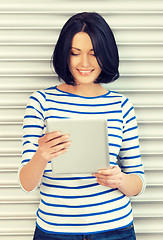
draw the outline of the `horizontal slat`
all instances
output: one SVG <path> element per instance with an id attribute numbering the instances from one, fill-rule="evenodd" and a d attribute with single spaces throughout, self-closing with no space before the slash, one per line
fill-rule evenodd
<path id="1" fill-rule="evenodd" d="M 56 76 L 52 76 L 46 77 L 46 82 L 44 76 L 34 77 L 30 76 L 24 77 L 17 76 L 17 77 L 12 76 L 8 77 L 1 77 L 0 75 L 1 89 L 2 90 L 7 90 L 12 89 L 17 91 L 17 90 L 21 91 L 25 90 L 26 92 L 28 88 L 29 91 L 30 89 L 32 93 L 33 92 L 36 90 L 44 89 L 53 85 L 57 85 L 59 82 L 57 77 Z M 10 89 L 9 87 L 10 85 Z"/>
<path id="2" fill-rule="evenodd" d="M 136 214 L 145 216 L 152 215 L 158 215 L 162 214 L 163 216 L 163 201 L 161 202 L 136 202 L 132 203 L 133 210 L 133 214 L 136 215 Z"/>
<path id="3" fill-rule="evenodd" d="M 28 74 L 33 73 L 42 73 L 52 74 L 52 70 L 50 68 L 50 61 L 30 62 L 31 61 L 19 62 L 12 61 L 8 62 L 1 62 L 1 65 L 0 74 L 4 74 L 6 73 L 8 74 L 21 73 L 19 74 L 24 73 Z"/>
<path id="4" fill-rule="evenodd" d="M 1 152 L 0 157 L 0 169 L 3 170 L 7 170 L 5 171 L 12 170 L 17 170 L 19 165 L 20 165 L 21 161 L 21 154 L 4 153 L 3 155 Z M 145 169 L 150 170 L 155 169 L 157 165 L 157 168 L 163 169 L 163 162 L 162 160 L 163 156 L 163 152 L 159 154 L 157 153 L 146 153 L 146 154 L 141 152 L 142 159 Z"/>
<path id="5" fill-rule="evenodd" d="M 139 121 L 144 121 L 153 120 L 153 121 L 155 120 L 162 121 L 162 110 L 163 110 L 161 106 L 157 106 L 157 105 L 152 107 L 148 106 L 150 107 L 141 107 L 139 108 L 135 106 L 135 110 L 138 122 Z M 151 113 L 152 111 L 152 115 Z"/>
<path id="6" fill-rule="evenodd" d="M 139 136 L 142 137 L 161 137 L 163 134 L 163 121 L 154 122 L 150 122 L 146 121 L 147 122 L 138 122 L 139 132 Z M 16 123 L 8 122 L 0 122 L 0 138 L 18 138 L 22 137 L 22 122 L 14 122 Z M 20 100 L 21 102 L 23 101 L 21 100 Z"/>
<path id="7" fill-rule="evenodd" d="M 162 153 L 163 137 L 140 137 L 140 143 L 142 152 L 148 153 L 149 152 L 158 153 Z M 0 153 L 21 153 L 21 138 L 0 138 Z"/>
<path id="8" fill-rule="evenodd" d="M 33 46 L 29 44 L 30 45 L 24 44 L 24 46 L 19 43 L 15 47 L 13 44 L 7 46 L 6 44 L 4 45 L 0 44 L 0 58 L 15 58 L 15 57 L 19 59 L 20 58 L 24 58 L 28 59 L 35 58 L 46 58 L 51 59 L 51 57 L 53 53 L 54 48 L 54 44 L 48 45 L 50 44 L 46 44 L 38 45 L 37 43 L 34 45 Z"/>
<path id="9" fill-rule="evenodd" d="M 50 12 L 47 14 L 37 12 L 37 14 L 35 13 L 22 12 L 16 13 L 8 12 L 10 13 L 2 12 L 1 11 L 0 18 L 0 27 L 13 27 L 17 26 L 28 27 L 34 27 L 32 26 L 39 27 L 62 26 L 72 14 L 71 12 L 66 12 L 63 14 L 57 14 L 57 12 L 52 13 Z M 150 26 L 148 27 L 155 26 L 161 26 L 160 21 L 161 16 L 162 18 L 163 12 L 158 11 L 154 12 L 146 12 L 146 14 L 139 12 L 120 12 L 116 13 L 112 12 L 106 12 L 101 14 L 112 27 L 117 26 L 133 26 L 131 27 L 138 26 L 146 26 L 144 27 Z M 130 21 L 127 20 L 130 19 Z"/>
<path id="10" fill-rule="evenodd" d="M 162 60 L 160 61 L 146 61 L 140 60 L 142 61 L 121 61 L 120 64 L 120 72 L 124 74 L 127 73 L 145 73 L 152 73 L 150 74 L 157 73 L 161 73 L 163 72 L 162 67 Z"/>
<path id="11" fill-rule="evenodd" d="M 9 220 L 11 219 L 3 220 L 3 219 L 1 220 L 0 218 L 0 233 L 3 232 L 9 231 L 9 232 L 13 231 L 17 231 L 17 232 L 21 230 L 21 229 L 25 229 L 23 230 L 28 231 L 28 229 L 33 229 L 35 225 L 36 218 L 32 217 L 31 217 L 27 219 L 22 218 L 20 219 L 13 219 Z"/>
<path id="12" fill-rule="evenodd" d="M 57 76 L 47 76 L 45 77 L 40 75 L 41 76 L 18 76 L 14 77 L 12 74 L 12 76 L 8 76 L 4 77 L 0 76 L 1 88 L 1 90 L 5 90 L 8 91 L 12 90 L 19 91 L 29 91 L 34 92 L 35 90 L 44 89 L 53 85 L 57 85 L 61 83 L 58 80 Z M 159 77 L 160 76 L 150 76 L 150 75 L 146 77 L 135 76 L 123 76 L 121 75 L 119 79 L 116 81 L 110 84 L 103 84 L 104 87 L 111 90 L 122 91 L 122 94 L 124 90 L 136 90 L 136 89 L 140 91 L 147 90 L 158 90 L 159 85 L 159 89 L 163 89 L 163 75 Z M 45 80 L 46 77 L 46 81 Z"/>
<path id="13" fill-rule="evenodd" d="M 1 62 L 0 75 L 3 74 L 21 74 L 25 73 L 26 74 L 31 74 L 31 73 L 35 74 L 40 73 L 38 74 L 43 74 L 47 73 L 48 74 L 55 74 L 51 71 L 53 71 L 52 66 L 50 63 L 50 58 L 49 61 L 22 61 L 3 61 Z M 157 73 L 158 74 L 163 74 L 162 64 L 162 60 L 155 61 L 153 60 L 149 62 L 150 61 L 143 61 L 141 60 L 137 61 L 133 60 L 135 61 L 121 61 L 120 64 L 120 72 L 123 74 L 129 74 L 133 73 L 140 74 L 144 74 L 148 73 L 149 74 L 153 74 Z"/>
<path id="14" fill-rule="evenodd" d="M 130 99 L 134 105 L 142 105 L 140 104 L 147 105 L 153 105 L 162 104 L 163 106 L 163 90 L 156 90 L 150 91 L 134 90 L 136 91 L 129 90 L 125 91 L 124 89 L 122 92 L 122 90 L 118 92 L 120 92 Z M 23 91 L 7 91 L 0 91 L 0 106 L 12 106 L 16 105 L 25 106 L 29 97 L 32 93 L 32 91 L 25 91 L 21 90 Z"/>
<path id="15" fill-rule="evenodd" d="M 115 90 L 123 92 L 123 90 L 125 94 L 126 90 L 130 90 L 132 89 L 133 91 L 137 90 L 141 92 L 141 91 L 156 90 L 158 89 L 158 85 L 160 90 L 163 90 L 163 76 L 156 76 L 154 77 L 151 75 L 144 77 L 146 76 L 124 76 L 120 74 L 120 78 L 118 79 L 114 82 L 110 84 L 104 84 L 104 88 L 105 87 L 111 90 Z"/>
<path id="16" fill-rule="evenodd" d="M 0 169 L 10 170 L 15 169 L 13 170 L 17 169 L 21 162 L 21 154 L 15 156 L 14 154 L 10 154 L 10 156 L 7 152 L 6 154 L 0 154 Z M 144 165 L 145 169 L 152 169 L 156 167 L 156 166 L 162 168 L 163 168 L 163 160 L 162 162 L 163 157 L 163 153 L 161 154 L 154 153 L 152 154 L 145 154 L 141 153 L 142 157 L 142 161 Z"/>
<path id="17" fill-rule="evenodd" d="M 32 25 L 34 26 L 0 26 L 0 30 L 58 30 L 60 34 L 60 30 L 61 31 L 63 26 L 62 25 L 60 26 L 36 26 Z M 114 30 L 119 30 L 117 29 L 122 30 L 162 30 L 163 28 L 163 26 L 161 25 L 153 26 L 149 25 L 151 26 L 142 26 L 144 25 L 138 26 L 139 25 L 133 26 L 128 26 L 126 25 L 122 26 L 118 25 L 116 26 L 111 26 L 111 28 L 114 32 Z M 163 15 L 163 12 L 160 14 Z M 162 43 L 160 42 L 159 42 L 160 44 Z M 5 42 L 4 43 L 5 45 Z M 14 42 L 13 43 L 14 45 Z"/>
<path id="18" fill-rule="evenodd" d="M 37 200 L 29 200 L 31 199 L 25 200 L 13 200 L 9 199 L 11 200 L 4 200 L 6 201 L 0 200 L 0 204 L 4 204 L 6 207 L 9 203 L 10 206 L 12 204 L 19 205 L 17 204 L 24 205 L 28 204 L 29 206 L 33 204 L 34 205 L 35 205 L 39 204 L 40 200 L 39 199 Z M 160 204 L 158 206 L 163 203 L 163 199 L 156 199 L 152 198 L 148 199 L 138 199 L 140 198 L 136 196 L 131 199 L 131 204 L 134 205 L 138 205 L 136 204 L 140 205 L 145 204 L 145 202 L 148 204 L 155 204 L 153 203 L 158 204 L 156 203 Z M 148 184 L 147 187 L 150 187 Z M 2 185 L 1 188 L 3 187 Z"/>
<path id="19" fill-rule="evenodd" d="M 7 153 L 3 154 L 1 152 L 0 157 L 0 169 L 10 170 L 17 169 L 21 162 L 21 154 L 11 154 Z M 141 152 L 143 164 L 144 164 L 145 169 L 152 169 L 156 167 L 156 165 L 159 169 L 159 166 L 162 170 L 163 166 L 163 160 L 162 162 L 163 156 L 163 152 L 159 154 L 157 153 L 147 153 L 145 154 Z"/>
<path id="20" fill-rule="evenodd" d="M 33 231 L 27 232 L 23 231 L 17 232 L 16 233 L 12 231 L 11 233 L 7 232 L 3 233 L 0 233 L 0 236 L 4 237 L 3 238 L 3 240 L 11 240 L 11 236 L 12 236 L 12 240 L 23 240 L 21 239 L 26 240 L 32 240 L 33 238 L 33 236 L 34 228 Z"/>
<path id="21" fill-rule="evenodd" d="M 163 143 L 163 137 L 159 138 L 152 138 L 146 137 L 148 138 L 140 138 L 140 143 L 141 151 L 144 152 L 148 152 L 146 153 L 150 152 L 157 153 L 161 152 L 159 153 L 163 152 L 163 147 L 162 149 Z"/>
<path id="22" fill-rule="evenodd" d="M 4 92 L 0 92 L 0 106 L 7 105 L 5 106 L 10 105 L 12 106 L 16 105 L 25 106 L 27 103 L 27 101 L 29 97 L 32 93 L 33 92 L 25 92 L 21 91 L 23 92 L 10 92 L 6 93 Z"/>
<path id="23" fill-rule="evenodd" d="M 112 30 L 115 36 L 117 43 L 124 43 L 128 41 L 128 42 L 133 43 L 140 43 L 138 42 L 144 43 L 148 43 L 146 42 L 153 43 L 151 42 L 157 43 L 161 43 L 162 41 L 163 36 L 162 35 L 162 29 L 156 28 L 150 28 L 152 29 L 144 28 L 126 28 L 128 27 L 118 28 L 120 27 L 114 28 L 113 26 Z"/>
<path id="24" fill-rule="evenodd" d="M 145 233 L 141 232 L 143 233 L 137 233 L 136 235 L 138 240 L 154 240 L 152 239 L 158 240 L 162 240 L 163 238 L 163 233 L 161 232 L 162 233 L 158 232 L 157 234 L 157 232 L 153 233 L 148 232 L 150 233 Z"/>
<path id="25" fill-rule="evenodd" d="M 0 232 L 4 232 L 8 229 L 9 233 L 11 231 L 21 231 L 18 229 L 23 229 L 26 231 L 30 228 L 31 229 L 33 229 L 33 227 L 35 224 L 35 217 L 29 217 L 29 218 L 11 219 L 4 220 L 0 220 Z M 163 219 L 159 218 L 150 218 L 150 217 L 143 219 L 144 218 L 136 218 L 135 216 L 135 226 L 136 232 L 142 231 L 143 230 L 145 232 L 153 232 L 160 231 L 162 232 Z M 146 224 L 144 226 L 144 220 L 146 221 Z M 7 225 L 6 227 L 6 223 L 8 223 Z M 28 229 L 27 228 L 26 226 L 28 226 Z"/>
<path id="26" fill-rule="evenodd" d="M 69 11 L 68 9 L 68 11 L 62 8 L 63 9 L 57 10 L 38 10 L 34 11 L 26 10 L 28 11 L 24 10 L 15 11 L 17 10 L 11 11 L 7 10 L 9 11 L 3 10 L 2 12 L 0 9 L 0 14 L 17 14 L 15 15 L 22 14 L 37 14 L 35 15 L 44 14 L 42 15 L 50 14 L 54 14 L 60 16 L 58 17 L 62 17 L 62 15 L 66 15 L 71 17 L 73 15 L 71 14 L 76 14 L 76 12 L 75 10 Z M 106 10 L 106 9 L 102 11 L 101 10 L 97 11 L 102 15 L 106 15 L 106 16 L 110 14 L 118 14 L 126 15 L 130 14 L 141 15 L 148 15 L 163 14 L 163 10 L 147 10 L 147 9 L 143 11 L 136 10 L 134 11 L 133 9 L 127 10 L 115 10 L 117 9 L 111 10 Z"/>
<path id="27" fill-rule="evenodd" d="M 33 59 L 31 58 L 38 59 L 51 59 L 55 45 L 55 43 L 37 43 L 37 41 L 34 45 L 34 43 L 28 44 L 30 43 L 23 43 L 25 44 L 20 43 L 16 44 L 10 43 L 0 44 L 0 59 L 15 59 L 13 58 L 22 59 Z M 161 45 L 156 42 L 155 44 L 147 44 L 143 43 L 135 44 L 122 44 L 122 43 L 118 45 L 120 59 L 121 58 L 162 58 L 162 54 L 163 45 Z"/>
<path id="28" fill-rule="evenodd" d="M 39 201 L 39 189 L 34 190 L 34 191 L 29 194 L 24 192 L 18 185 L 14 186 L 0 185 L 0 202 L 11 201 Z M 160 200 L 161 202 L 163 199 L 163 185 L 147 185 L 145 192 L 141 195 L 133 198 L 141 201 L 145 201 L 145 200 L 149 201 L 151 199 L 153 202 L 154 200 L 156 201 Z"/>
<path id="29" fill-rule="evenodd" d="M 4 29 L 0 28 L 0 44 L 3 43 L 11 43 L 9 44 L 16 43 L 24 43 L 22 42 L 29 43 L 49 43 L 56 42 L 58 38 L 60 30 L 60 28 L 50 29 L 38 29 L 34 30 L 30 29 Z M 154 37 L 153 41 L 159 42 L 159 38 L 161 42 L 160 31 L 159 29 L 156 33 L 158 35 L 158 39 L 155 39 Z"/>
<path id="30" fill-rule="evenodd" d="M 141 153 L 142 157 L 142 161 L 144 165 L 145 168 L 150 168 L 152 169 L 156 167 L 157 166 L 161 168 L 163 168 L 163 160 L 162 162 L 163 157 L 163 153 L 161 154 L 156 153 L 150 154 L 149 153 L 145 154 Z"/>
<path id="31" fill-rule="evenodd" d="M 156 170 L 146 171 L 145 170 L 145 175 L 147 184 L 163 184 L 163 176 L 162 178 L 163 174 L 163 168 L 162 170 L 154 171 Z M 162 206 L 163 208 L 163 203 Z M 163 195 L 162 196 L 163 198 Z"/>
<path id="32" fill-rule="evenodd" d="M 0 184 L 0 202 L 3 201 L 1 202 L 10 201 L 25 201 L 29 200 L 34 201 L 39 201 L 39 189 L 34 190 L 34 191 L 29 193 L 25 193 L 18 185 L 16 186 L 8 186 L 6 185 L 2 186 Z"/>
<path id="33" fill-rule="evenodd" d="M 154 106 L 150 106 L 136 107 L 135 105 L 135 109 L 138 121 L 144 121 L 153 120 L 162 121 L 162 113 L 163 107 L 161 106 L 157 106 L 152 105 Z M 0 107 L 0 122 L 10 122 L 8 121 L 16 122 L 23 121 L 23 119 L 25 108 L 23 107 L 17 106 L 13 107 L 4 107 L 6 108 Z M 151 113 L 152 110 L 152 115 Z"/>
<path id="34" fill-rule="evenodd" d="M 27 10 L 23 10 L 15 11 L 17 10 L 11 11 L 7 10 L 9 11 L 3 10 L 2 12 L 0 9 L 0 14 L 17 14 L 15 15 L 22 14 L 41 14 L 45 15 L 48 14 L 54 14 L 60 16 L 58 17 L 62 17 L 62 15 L 66 15 L 71 17 L 73 15 L 71 14 L 76 14 L 76 12 L 75 10 L 69 11 L 68 9 L 68 11 L 62 8 L 63 9 L 58 10 L 52 9 L 54 10 L 39 10 L 33 11 Z M 120 14 L 125 15 L 129 14 L 142 15 L 142 14 L 145 15 L 153 14 L 151 15 L 159 14 L 163 14 L 163 10 L 147 10 L 147 9 L 143 11 L 136 10 L 134 11 L 133 9 L 127 10 L 115 10 L 117 9 L 111 10 L 105 10 L 107 9 L 103 10 L 104 11 L 99 10 L 99 13 L 107 16 L 107 15 L 112 14 Z"/>
<path id="35" fill-rule="evenodd" d="M 144 232 L 148 232 L 146 233 L 160 231 L 163 233 L 163 218 L 160 217 L 156 218 L 144 217 L 142 216 L 138 218 L 136 216 L 135 219 L 135 228 L 136 232 L 140 232 L 138 231 Z M 145 221 L 145 225 L 144 223 Z"/>
<path id="36" fill-rule="evenodd" d="M 19 202 L 1 203 L 0 201 L 0 218 L 5 218 L 13 216 L 24 216 L 24 217 L 35 214 L 35 213 L 37 210 L 39 202 L 34 202 L 30 201 L 32 202 Z M 163 201 L 161 202 L 156 202 L 152 201 L 154 202 L 132 202 L 133 211 L 134 215 L 154 216 L 162 214 L 163 216 Z"/>
<path id="37" fill-rule="evenodd" d="M 18 221 L 21 220 L 27 220 L 27 222 L 30 218 L 31 220 L 36 219 L 36 216 L 34 212 L 31 214 L 26 214 L 22 213 L 19 215 L 17 215 L 13 214 L 15 215 L 5 216 L 0 216 L 0 221 L 2 220 L 6 221 L 7 220 L 11 221 L 14 220 Z M 161 214 L 157 215 L 154 214 L 150 215 L 149 214 L 144 216 L 141 214 L 139 215 L 135 215 L 135 219 L 139 219 L 140 218 L 144 219 L 148 218 L 147 219 L 152 221 L 160 219 L 163 220 L 163 216 Z M 157 231 L 162 231 L 162 229 L 161 229 Z M 155 231 L 155 229 L 152 230 Z"/>
<path id="38" fill-rule="evenodd" d="M 0 138 L 4 137 L 5 138 L 14 138 L 16 137 L 21 138 L 22 136 L 22 123 L 7 123 L 7 125 L 4 121 L 4 124 L 0 123 Z"/>
<path id="39" fill-rule="evenodd" d="M 38 204 L 40 203 L 36 202 L 38 203 L 20 203 L 22 204 L 18 203 L 9 203 L 11 204 L 1 203 L 0 201 L 0 218 L 6 217 L 17 216 L 25 216 L 34 215 L 36 212 L 38 208 Z"/>
<path id="40" fill-rule="evenodd" d="M 15 108 L 8 109 L 10 108 L 6 109 L 8 108 L 4 109 L 0 109 L 0 121 L 4 122 L 8 121 L 6 122 L 10 121 L 15 122 L 22 121 L 23 119 L 24 111 L 25 111 L 24 107 L 22 108 L 17 108 L 13 109 Z"/>
<path id="41" fill-rule="evenodd" d="M 11 185 L 17 186 L 18 184 L 18 172 L 16 171 L 0 171 L 0 185 L 7 186 L 7 185 L 9 186 L 13 186 Z"/>
<path id="42" fill-rule="evenodd" d="M 13 155 L 9 156 L 5 156 L 0 154 L 0 169 L 17 169 L 21 162 L 21 155 L 19 156 L 15 156 Z"/>
<path id="43" fill-rule="evenodd" d="M 144 123 L 140 122 L 138 123 L 139 133 L 140 138 L 141 136 L 144 137 L 142 136 L 149 137 L 157 137 L 161 136 L 159 137 L 163 136 L 163 120 L 162 122 L 158 122 L 157 124 L 157 122 L 153 123 L 143 122 Z"/>
<path id="44" fill-rule="evenodd" d="M 33 211 L 32 214 L 28 213 L 28 214 L 21 213 L 20 215 L 15 215 L 15 214 L 8 216 L 0 216 L 0 221 L 2 220 L 6 221 L 7 220 L 13 221 L 11 220 L 26 220 L 28 221 L 29 219 L 34 220 L 32 219 L 36 219 L 36 215 Z M 157 215 L 155 214 L 148 214 L 143 216 L 142 214 L 135 214 L 134 216 L 136 217 L 134 218 L 139 220 L 141 218 L 142 220 L 147 219 L 150 221 L 154 221 L 155 220 L 157 221 L 159 219 L 163 220 L 163 218 L 162 214 Z M 156 230 L 154 229 L 149 231 L 151 231 L 151 232 Z M 162 231 L 163 229 L 161 229 L 157 231 Z"/>
<path id="45" fill-rule="evenodd" d="M 15 29 L 1 28 L 0 26 L 0 44 L 3 43 L 10 43 L 8 44 L 17 43 L 50 43 L 54 42 L 54 44 L 57 40 L 59 35 L 60 29 L 59 27 L 55 27 L 54 29 L 34 29 L 36 30 L 30 29 Z M 143 42 L 141 43 L 152 42 L 159 43 L 163 41 L 162 30 L 162 28 L 140 28 L 116 27 L 112 27 L 112 31 L 113 31 L 117 42 L 120 43 L 125 43 L 126 41 L 136 43 Z"/>
<path id="46" fill-rule="evenodd" d="M 22 240 L 22 236 L 24 240 L 32 240 L 32 237 L 33 231 L 29 232 L 28 234 L 28 232 L 20 233 L 22 232 L 17 233 L 11 232 L 13 233 L 6 233 L 2 235 L 1 233 L 0 236 L 3 236 L 3 240 L 11 240 L 11 236 L 12 236 L 12 240 Z M 158 240 L 162 240 L 163 234 L 159 233 L 151 233 L 151 235 L 149 235 L 149 233 L 144 234 L 142 233 L 138 233 L 136 234 L 138 238 L 136 239 L 143 240 L 154 240 L 152 239 Z"/>
<path id="47" fill-rule="evenodd" d="M 138 196 L 134 198 L 134 196 L 132 199 L 144 200 L 145 202 L 145 200 L 149 201 L 150 199 L 154 200 L 158 200 L 162 201 L 163 199 L 163 185 L 157 185 L 153 186 L 155 185 L 151 186 L 153 185 L 148 186 L 147 184 L 147 186 L 144 193 L 143 194 Z"/>
<path id="48" fill-rule="evenodd" d="M 163 60 L 163 58 L 122 58 L 121 57 L 120 62 L 124 63 L 122 62 L 143 62 L 141 61 L 146 62 L 154 62 L 152 61 L 158 62 L 162 62 Z M 4 59 L 0 59 L 0 62 L 49 62 L 49 59 L 35 59 L 37 58 L 29 59 L 22 58 L 20 59 L 16 58 L 12 58 L 6 59 L 2 58 Z"/>
<path id="49" fill-rule="evenodd" d="M 163 8 L 163 4 L 161 0 L 155 0 L 153 3 L 153 0 L 148 0 L 148 5 L 146 1 L 146 0 L 131 1 L 127 0 L 122 3 L 121 0 L 109 1 L 107 2 L 107 6 L 106 4 L 102 4 L 97 0 L 94 1 L 94 4 L 92 4 L 92 1 L 83 1 L 75 2 L 72 0 L 67 1 L 65 0 L 59 1 L 47 0 L 46 2 L 43 0 L 38 1 L 40 0 L 31 1 L 33 0 L 26 1 L 18 0 L 14 0 L 14 2 L 11 0 L 7 0 L 0 3 L 0 7 L 1 11 L 49 11 L 53 10 L 61 12 L 69 11 L 71 13 L 74 11 L 97 11 L 107 11 L 105 10 L 114 11 L 121 11 L 119 10 L 125 11 L 129 10 L 134 11 L 138 10 L 141 11 L 149 11 L 147 10 L 155 11 L 159 11 Z M 85 3 L 87 4 L 83 4 L 83 2 Z"/>
<path id="50" fill-rule="evenodd" d="M 17 169 L 0 169 L 0 185 L 12 185 L 17 186 L 18 184 L 18 173 Z M 151 184 L 157 185 L 162 184 L 163 187 L 163 177 L 162 179 L 163 171 L 163 167 L 162 169 L 157 166 L 157 169 L 145 169 L 146 182 L 150 185 Z"/>
<path id="51" fill-rule="evenodd" d="M 20 231 L 18 232 L 9 232 L 3 233 L 5 234 L 0 233 L 0 236 L 3 236 L 3 240 L 11 240 L 11 236 L 12 236 L 12 240 L 22 240 L 22 236 L 24 240 L 32 240 L 33 231 L 28 232 L 26 231 L 22 232 Z M 154 240 L 152 239 L 158 240 L 162 240 L 163 234 L 161 233 L 136 233 L 136 234 L 138 238 L 136 239 L 141 240 Z"/>
<path id="52" fill-rule="evenodd" d="M 160 104 L 158 105 L 163 104 L 163 90 L 157 91 L 157 90 L 149 92 L 147 91 L 131 91 L 132 92 L 126 91 L 126 93 L 124 89 L 123 94 L 126 96 L 132 101 L 134 105 L 141 105 L 141 104 L 145 105 L 156 104 L 154 105 Z"/>
<path id="53" fill-rule="evenodd" d="M 12 73 L 14 74 L 2 74 L 1 73 L 0 78 L 11 77 L 19 77 L 17 78 L 22 77 L 42 77 L 46 78 L 51 77 L 58 77 L 54 74 L 38 74 L 40 73 L 34 74 L 35 73 L 29 74 L 18 74 Z M 144 77 L 142 78 L 149 77 L 157 77 L 155 78 L 161 77 L 161 78 L 163 77 L 163 73 L 158 73 L 160 74 L 156 73 L 151 74 L 145 73 L 140 73 L 142 74 L 136 73 L 124 73 L 126 74 L 121 73 L 121 76 L 126 78 L 131 77 L 142 77 L 140 78 Z"/>

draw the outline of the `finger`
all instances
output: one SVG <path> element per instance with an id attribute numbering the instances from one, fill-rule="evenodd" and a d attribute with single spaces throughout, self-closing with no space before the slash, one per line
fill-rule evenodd
<path id="1" fill-rule="evenodd" d="M 103 175 L 99 174 L 96 174 L 95 177 L 99 180 L 109 180 L 110 178 L 110 176 Z"/>
<path id="2" fill-rule="evenodd" d="M 48 147 L 53 147 L 57 145 L 61 144 L 67 141 L 70 137 L 68 134 L 64 134 L 66 135 L 63 135 L 54 139 L 52 139 L 52 140 L 48 142 Z"/>
<path id="3" fill-rule="evenodd" d="M 97 181 L 109 182 L 113 182 L 113 181 L 117 182 L 121 181 L 121 177 L 118 175 L 112 175 L 114 176 L 101 177 L 97 177 Z"/>
<path id="4" fill-rule="evenodd" d="M 106 170 L 107 169 L 103 170 L 98 170 L 98 172 L 96 173 L 92 173 L 92 175 L 98 178 L 106 178 L 108 176 L 113 175 L 110 173 L 112 172 L 108 170 L 110 169 Z"/>
<path id="5" fill-rule="evenodd" d="M 67 152 L 68 150 L 68 148 L 64 148 L 66 149 L 61 149 L 60 151 L 52 153 L 51 156 L 53 158 L 57 157 L 58 156 Z"/>
<path id="6" fill-rule="evenodd" d="M 100 180 L 115 180 L 119 181 L 120 179 L 120 182 L 123 178 L 122 172 L 117 172 L 119 173 L 116 173 L 112 175 L 96 175 L 96 178 Z"/>
<path id="7" fill-rule="evenodd" d="M 113 175 L 119 172 L 121 172 L 121 170 L 118 166 L 115 166 L 111 167 L 107 169 L 100 169 L 98 170 L 98 174 L 107 175 Z"/>
<path id="8" fill-rule="evenodd" d="M 67 148 L 71 145 L 71 141 L 68 141 L 54 146 L 52 148 L 51 146 L 50 153 L 58 152 L 62 150 L 62 149 L 66 149 Z"/>
<path id="9" fill-rule="evenodd" d="M 63 135 L 64 134 L 60 131 L 53 131 L 55 132 L 48 133 L 44 135 L 44 138 L 45 142 L 53 141 L 52 140 L 59 137 Z"/>
<path id="10" fill-rule="evenodd" d="M 40 145 L 48 142 L 51 141 L 51 140 L 56 138 L 64 134 L 61 133 L 61 131 L 57 131 L 55 132 L 49 133 L 45 132 L 45 135 L 39 138 L 38 143 Z"/>
<path id="11" fill-rule="evenodd" d="M 106 181 L 97 181 L 99 184 L 107 187 L 113 188 L 117 188 L 119 184 L 120 183 L 114 180 L 108 180 Z"/>

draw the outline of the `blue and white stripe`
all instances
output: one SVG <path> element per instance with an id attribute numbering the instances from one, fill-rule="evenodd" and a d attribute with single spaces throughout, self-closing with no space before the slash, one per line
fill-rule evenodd
<path id="1" fill-rule="evenodd" d="M 55 86 L 44 90 L 35 92 L 29 99 L 25 112 L 23 129 L 24 133 L 23 142 L 22 162 L 21 167 L 25 165 L 32 157 L 37 150 L 38 146 L 38 139 L 45 134 L 46 129 L 45 120 L 49 118 L 103 118 L 107 119 L 108 127 L 108 141 L 110 153 L 110 165 L 113 166 L 119 164 L 123 172 L 128 174 L 133 173 L 139 175 L 144 183 L 144 173 L 143 166 L 141 162 L 138 134 L 136 119 L 133 107 L 129 99 L 116 92 L 110 91 L 106 94 L 96 97 L 84 97 L 62 91 Z M 50 161 L 45 169 L 40 188 L 40 193 L 41 199 L 39 208 L 37 212 L 37 226 L 49 233 L 71 234 L 92 233 L 99 232 L 121 228 L 132 223 L 133 219 L 130 199 L 123 194 L 117 189 L 111 189 L 98 184 L 95 177 L 84 174 L 77 175 L 55 176 L 52 173 Z"/>

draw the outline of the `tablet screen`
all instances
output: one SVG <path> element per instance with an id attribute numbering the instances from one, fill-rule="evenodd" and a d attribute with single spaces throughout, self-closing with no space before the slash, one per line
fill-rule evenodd
<path id="1" fill-rule="evenodd" d="M 96 119 L 56 119 L 50 118 L 46 120 L 47 132 L 60 131 L 64 134 L 69 134 L 70 136 L 71 145 L 69 148 L 68 152 L 58 156 L 52 160 L 52 172 L 55 174 L 71 174 L 86 173 L 90 173 L 97 172 L 98 169 L 105 168 L 109 168 L 109 150 L 108 135 L 107 120 L 102 118 Z"/>

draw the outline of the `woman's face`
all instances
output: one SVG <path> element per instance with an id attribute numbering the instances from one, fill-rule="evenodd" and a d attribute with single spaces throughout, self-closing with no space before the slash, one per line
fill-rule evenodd
<path id="1" fill-rule="evenodd" d="M 72 40 L 72 46 L 70 50 L 70 56 L 69 67 L 70 71 L 74 78 L 76 83 L 79 84 L 89 84 L 94 82 L 97 78 L 101 72 L 101 69 L 94 54 L 94 52 L 91 40 L 88 34 L 84 32 L 80 32 L 76 34 L 75 34 Z"/>

